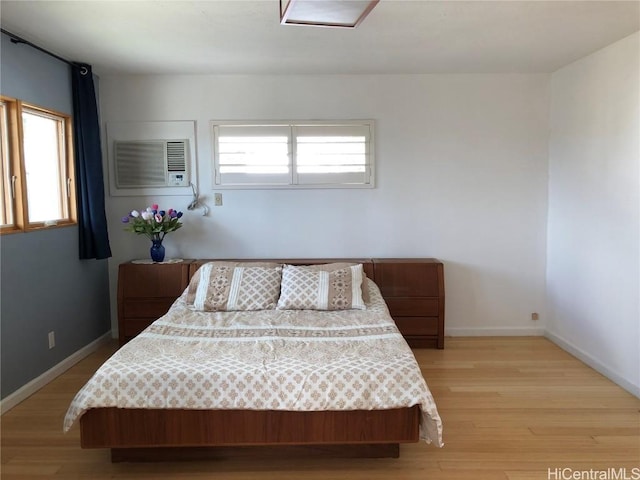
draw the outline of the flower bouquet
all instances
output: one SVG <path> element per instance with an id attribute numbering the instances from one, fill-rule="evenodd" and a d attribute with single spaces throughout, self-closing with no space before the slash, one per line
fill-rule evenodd
<path id="1" fill-rule="evenodd" d="M 158 204 L 154 204 L 141 211 L 135 210 L 131 211 L 128 215 L 122 218 L 122 222 L 128 224 L 125 228 L 125 231 L 129 231 L 141 235 L 146 235 L 152 242 L 152 246 L 150 251 L 151 257 L 154 262 L 162 262 L 164 259 L 165 249 L 162 242 L 166 234 L 177 230 L 183 226 L 180 220 L 184 213 L 172 209 L 166 210 L 160 210 Z"/>

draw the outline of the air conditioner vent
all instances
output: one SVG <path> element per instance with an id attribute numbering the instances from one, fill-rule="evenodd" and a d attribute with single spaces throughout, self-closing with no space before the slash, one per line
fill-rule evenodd
<path id="1" fill-rule="evenodd" d="M 171 141 L 167 143 L 167 167 L 169 172 L 185 172 L 186 168 L 186 159 L 185 142 L 181 141 L 175 142 Z"/>

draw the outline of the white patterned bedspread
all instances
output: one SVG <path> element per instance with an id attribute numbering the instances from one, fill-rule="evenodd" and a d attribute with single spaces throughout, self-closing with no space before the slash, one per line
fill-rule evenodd
<path id="1" fill-rule="evenodd" d="M 413 354 L 397 329 L 377 286 L 367 279 L 368 295 L 367 309 L 324 312 L 301 310 L 269 310 L 249 312 L 195 312 L 186 305 L 184 293 L 166 314 L 116 352 L 94 375 L 72 401 L 64 421 L 65 432 L 88 409 L 100 407 L 167 409 L 236 409 L 297 411 L 389 409 L 419 405 L 421 410 L 420 439 L 442 447 L 442 424 L 433 399 Z"/>

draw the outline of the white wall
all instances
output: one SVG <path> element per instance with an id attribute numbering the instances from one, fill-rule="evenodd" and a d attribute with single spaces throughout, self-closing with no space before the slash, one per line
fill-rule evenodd
<path id="1" fill-rule="evenodd" d="M 549 203 L 547 277 L 549 319 L 546 327 L 551 338 L 635 394 L 640 396 L 640 254 L 639 218 L 640 160 L 640 34 L 637 33 L 552 74 Z"/>
<path id="2" fill-rule="evenodd" d="M 435 256 L 445 262 L 447 305 L 446 320 L 448 334 L 516 334 L 541 333 L 543 321 L 530 321 L 531 312 L 540 312 L 544 320 L 546 216 L 547 205 L 548 75 L 230 76 L 202 76 L 106 76 L 101 79 L 101 121 L 195 120 L 197 124 L 198 184 L 212 210 L 208 217 L 188 211 L 183 229 L 166 237 L 167 256 L 188 258 L 315 257 L 384 257 Z M 376 123 L 376 188 L 360 190 L 239 190 L 223 192 L 224 207 L 213 207 L 211 173 L 211 135 L 209 122 L 213 119 L 374 119 Z M 111 276 L 114 307 L 117 263 L 134 258 L 148 257 L 148 240 L 122 231 L 119 217 L 154 200 L 163 206 L 185 209 L 190 197 L 147 198 L 111 197 L 107 201 L 112 251 Z"/>

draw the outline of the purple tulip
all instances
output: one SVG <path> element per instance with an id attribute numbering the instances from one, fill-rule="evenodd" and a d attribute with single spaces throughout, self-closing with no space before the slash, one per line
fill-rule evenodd
<path id="1" fill-rule="evenodd" d="M 161 210 L 157 213 L 162 217 L 164 217 L 166 212 L 162 210 Z"/>
<path id="2" fill-rule="evenodd" d="M 123 218 L 121 219 L 122 223 L 129 223 L 129 216 L 123 216 L 125 217 L 121 217 Z"/>
<path id="3" fill-rule="evenodd" d="M 181 218 L 183 216 L 183 212 L 178 212 L 176 216 L 178 217 L 176 218 Z"/>
<path id="4" fill-rule="evenodd" d="M 171 211 L 169 215 L 170 215 L 171 218 L 176 218 L 177 216 L 177 212 L 175 211 Z"/>

